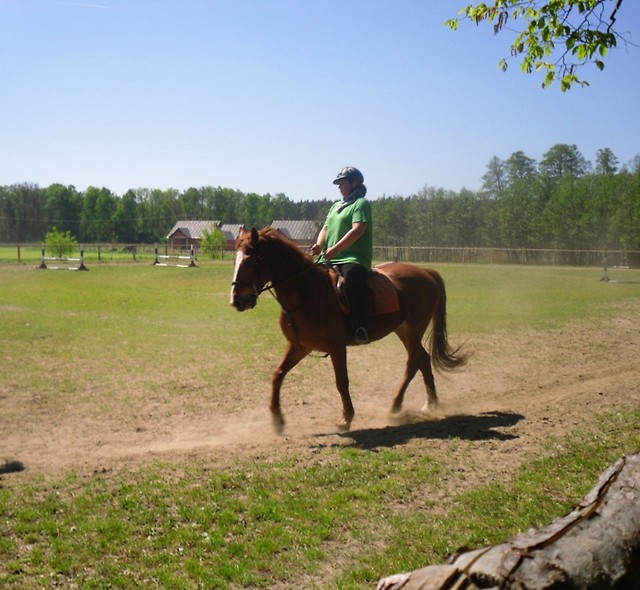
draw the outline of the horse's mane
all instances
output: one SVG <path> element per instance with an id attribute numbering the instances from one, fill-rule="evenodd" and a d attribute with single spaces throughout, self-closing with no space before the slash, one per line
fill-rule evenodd
<path id="1" fill-rule="evenodd" d="M 307 266 L 314 265 L 313 258 L 298 247 L 298 246 L 279 231 L 272 227 L 265 227 L 258 232 L 260 240 L 268 243 L 268 247 L 278 261 L 278 265 L 282 268 L 286 265 L 293 270 L 299 270 Z"/>

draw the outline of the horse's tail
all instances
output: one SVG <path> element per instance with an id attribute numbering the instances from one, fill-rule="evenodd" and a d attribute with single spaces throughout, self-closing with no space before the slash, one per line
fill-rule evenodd
<path id="1" fill-rule="evenodd" d="M 435 368 L 442 370 L 450 370 L 465 364 L 468 356 L 461 351 L 462 346 L 453 349 L 448 342 L 446 310 L 446 292 L 444 282 L 440 274 L 435 271 L 431 270 L 430 274 L 438 285 L 439 295 L 438 303 L 435 311 L 430 339 L 430 354 Z"/>

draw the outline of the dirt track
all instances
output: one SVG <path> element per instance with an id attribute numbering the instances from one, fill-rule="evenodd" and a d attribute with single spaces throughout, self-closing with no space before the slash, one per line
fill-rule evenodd
<path id="1" fill-rule="evenodd" d="M 553 438 L 593 421 L 595 414 L 640 406 L 640 302 L 631 313 L 612 320 L 575 324 L 559 330 L 470 336 L 466 346 L 475 352 L 466 368 L 436 377 L 442 407 L 436 416 L 423 416 L 419 410 L 424 402 L 424 389 L 418 377 L 407 392 L 404 411 L 394 419 L 387 414 L 392 392 L 400 379 L 404 354 L 395 338 L 350 351 L 350 374 L 356 417 L 349 434 L 337 434 L 333 425 L 339 414 L 339 398 L 335 390 L 329 360 L 307 358 L 289 377 L 282 394 L 287 427 L 283 436 L 272 434 L 267 405 L 271 366 L 255 378 L 258 385 L 240 400 L 195 411 L 187 411 L 180 399 L 161 406 L 142 396 L 126 407 L 112 408 L 108 420 L 97 415 L 79 421 L 72 411 L 51 413 L 44 402 L 34 398 L 22 422 L 0 424 L 0 461 L 22 461 L 25 471 L 2 476 L 16 483 L 33 475 L 60 476 L 70 470 L 86 473 L 115 470 L 158 459 L 180 461 L 188 457 L 206 457 L 222 463 L 244 457 L 260 459 L 291 454 L 312 458 L 329 445 L 353 445 L 364 448 L 411 445 L 435 454 L 452 452 L 452 440 L 469 441 L 474 448 L 458 469 L 472 471 L 474 479 L 497 476 L 513 470 Z M 11 402 L 9 395 L 0 395 L 0 409 Z"/>

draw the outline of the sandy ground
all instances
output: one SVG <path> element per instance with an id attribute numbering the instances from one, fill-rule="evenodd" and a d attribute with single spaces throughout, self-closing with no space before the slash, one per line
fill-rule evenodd
<path id="1" fill-rule="evenodd" d="M 107 419 L 99 415 L 77 417 L 72 409 L 52 412 L 46 403 L 34 396 L 19 423 L 0 422 L 0 462 L 20 462 L 25 470 L 0 475 L 4 481 L 17 483 L 33 476 L 60 477 L 70 471 L 85 473 L 115 471 L 158 460 L 179 462 L 194 457 L 223 464 L 245 458 L 263 460 L 295 453 L 302 461 L 338 444 L 368 449 L 414 446 L 417 450 L 446 455 L 459 445 L 470 445 L 473 451 L 457 458 L 459 468 L 480 477 L 495 477 L 511 471 L 554 438 L 594 421 L 595 414 L 640 406 L 640 303 L 613 320 L 578 323 L 557 330 L 469 336 L 465 348 L 474 354 L 465 368 L 436 377 L 441 406 L 437 414 L 426 416 L 419 411 L 425 400 L 422 382 L 418 377 L 408 391 L 403 412 L 394 418 L 388 414 L 391 397 L 401 377 L 404 354 L 395 337 L 350 351 L 350 375 L 356 418 L 349 433 L 339 434 L 334 426 L 341 409 L 328 359 L 307 358 L 288 378 L 282 393 L 286 424 L 285 435 L 273 434 L 267 406 L 271 366 L 255 378 L 257 386 L 234 401 L 187 410 L 181 400 L 156 402 L 144 392 L 121 407 L 111 408 Z M 10 392 L 0 390 L 0 410 L 12 403 Z"/>

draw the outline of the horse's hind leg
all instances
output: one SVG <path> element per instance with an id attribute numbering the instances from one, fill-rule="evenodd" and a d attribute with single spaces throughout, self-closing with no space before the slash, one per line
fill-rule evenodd
<path id="1" fill-rule="evenodd" d="M 276 433 L 281 434 L 283 431 L 285 422 L 282 414 L 280 402 L 280 392 L 283 381 L 288 372 L 298 364 L 304 357 L 308 355 L 309 351 L 305 349 L 288 342 L 284 356 L 276 369 L 274 370 L 272 378 L 272 392 L 271 396 L 270 409 L 272 416 L 272 423 Z"/>
<path id="2" fill-rule="evenodd" d="M 431 366 L 431 359 L 421 342 L 422 334 L 409 335 L 405 329 L 399 328 L 396 332 L 406 349 L 408 354 L 404 378 L 393 399 L 391 412 L 396 413 L 401 410 L 405 394 L 408 387 L 418 370 L 422 373 L 425 384 L 427 395 L 427 400 L 422 409 L 424 411 L 437 407 L 438 401 L 435 386 L 435 381 Z"/>
<path id="3" fill-rule="evenodd" d="M 438 399 L 436 391 L 434 376 L 431 365 L 431 357 L 421 344 L 422 352 L 420 366 L 420 370 L 422 374 L 426 389 L 427 399 L 421 410 L 426 413 L 428 411 L 437 409 L 438 405 Z"/>

